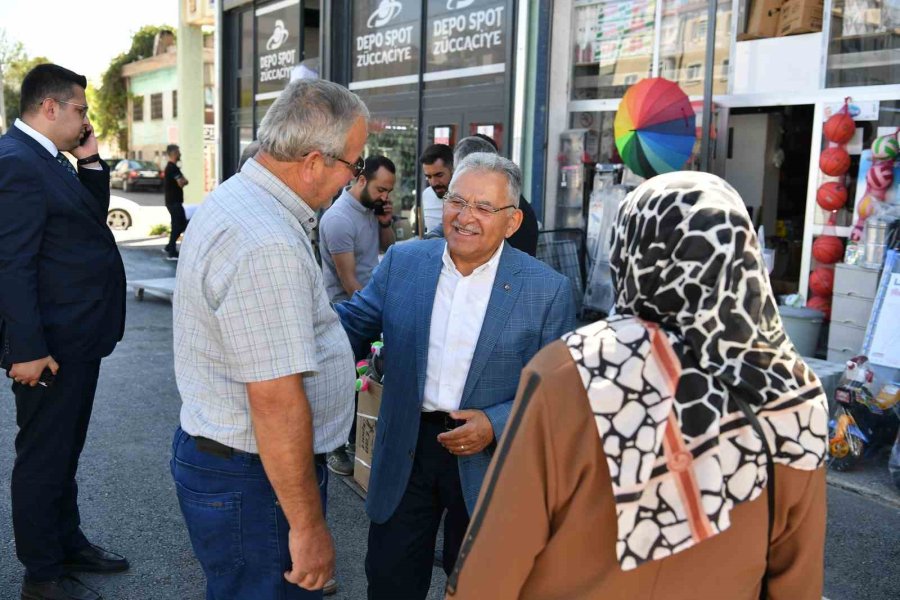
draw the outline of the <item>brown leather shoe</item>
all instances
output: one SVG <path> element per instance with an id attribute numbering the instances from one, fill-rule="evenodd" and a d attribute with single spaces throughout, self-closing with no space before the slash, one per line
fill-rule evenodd
<path id="1" fill-rule="evenodd" d="M 62 566 L 67 571 L 103 573 L 110 573 L 126 571 L 129 567 L 128 561 L 120 555 L 107 551 L 100 547 L 93 544 L 90 544 L 77 553 L 66 558 Z"/>
<path id="2" fill-rule="evenodd" d="M 69 575 L 64 575 L 58 579 L 45 582 L 32 582 L 26 578 L 23 582 L 20 600 L 102 600 L 101 595 L 83 584 L 77 579 Z"/>

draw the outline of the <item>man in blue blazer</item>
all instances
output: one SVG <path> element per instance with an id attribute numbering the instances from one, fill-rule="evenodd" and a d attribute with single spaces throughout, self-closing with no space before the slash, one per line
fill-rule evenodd
<path id="1" fill-rule="evenodd" d="M 127 569 L 127 560 L 89 543 L 80 528 L 75 476 L 90 418 L 101 358 L 110 354 L 123 335 L 125 314 L 125 276 L 121 257 L 105 219 L 109 202 L 109 170 L 97 154 L 97 142 L 87 117 L 84 77 L 56 65 L 43 64 L 30 71 L 23 80 L 20 103 L 21 117 L 0 141 L 0 364 L 12 379 L 19 430 L 15 441 L 16 455 L 11 484 L 13 521 L 17 555 L 26 568 L 21 598 L 88 599 L 101 597 L 67 573 L 74 571 L 110 572 Z M 61 151 L 71 152 L 79 160 L 77 172 Z"/>
<path id="2" fill-rule="evenodd" d="M 570 281 L 537 260 L 509 246 L 505 240 L 517 230 L 523 217 L 518 207 L 522 173 L 513 162 L 493 154 L 474 153 L 457 166 L 444 202 L 443 223 L 446 239 L 408 242 L 391 247 L 366 287 L 336 309 L 358 356 L 383 331 L 386 357 L 383 396 L 378 424 L 366 510 L 371 520 L 366 566 L 369 599 L 424 599 L 428 593 L 437 530 L 445 509 L 443 569 L 451 573 L 494 448 L 509 416 L 522 368 L 541 348 L 574 327 L 574 304 Z"/>

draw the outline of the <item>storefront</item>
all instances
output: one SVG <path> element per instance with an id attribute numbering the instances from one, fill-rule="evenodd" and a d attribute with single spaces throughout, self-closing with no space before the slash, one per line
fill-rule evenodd
<path id="1" fill-rule="evenodd" d="M 875 0 L 818 0 L 790 0 L 791 5 L 803 7 L 803 19 L 779 24 L 777 11 L 768 34 L 748 30 L 760 25 L 751 5 L 782 6 L 780 1 L 717 0 L 714 32 L 710 32 L 710 3 L 702 0 L 557 0 L 554 4 L 551 63 L 549 81 L 548 157 L 560 157 L 546 162 L 545 227 L 585 227 L 595 163 L 620 163 L 615 147 L 612 124 L 625 88 L 643 78 L 658 76 L 677 82 L 692 100 L 700 117 L 707 76 L 712 78 L 711 124 L 704 128 L 699 117 L 696 169 L 704 162 L 701 150 L 708 147 L 707 169 L 726 178 L 741 192 L 757 225 L 764 225 L 769 245 L 777 251 L 772 279 L 777 293 L 808 292 L 809 272 L 816 267 L 811 251 L 814 239 L 822 234 L 831 215 L 817 206 L 816 191 L 827 178 L 819 171 L 820 154 L 827 144 L 823 137 L 824 120 L 850 96 L 858 133 L 847 147 L 852 161 L 847 175 L 849 202 L 836 215 L 836 227 L 827 230 L 845 238 L 850 235 L 865 184 L 858 186 L 861 153 L 879 135 L 895 131 L 900 124 L 900 16 L 892 4 Z"/>
<path id="2" fill-rule="evenodd" d="M 393 195 L 396 212 L 405 220 L 398 225 L 398 233 L 402 238 L 414 234 L 416 197 L 422 179 L 417 158 L 428 144 L 440 142 L 452 145 L 459 139 L 478 132 L 492 137 L 506 156 L 520 151 L 521 135 L 513 136 L 515 119 L 521 125 L 524 118 L 524 76 L 515 87 L 516 73 L 524 71 L 525 30 L 517 39 L 517 19 L 526 19 L 527 7 L 522 11 L 514 0 L 365 0 L 284 0 L 273 2 L 225 2 L 223 6 L 223 173 L 227 178 L 235 169 L 241 149 L 253 140 L 264 113 L 287 83 L 295 67 L 302 63 L 326 78 L 348 86 L 366 102 L 372 116 L 366 154 L 382 154 L 392 159 L 398 167 L 398 186 Z"/>

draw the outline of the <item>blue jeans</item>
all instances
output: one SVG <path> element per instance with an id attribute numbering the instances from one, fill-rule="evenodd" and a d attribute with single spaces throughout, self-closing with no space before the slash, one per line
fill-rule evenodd
<path id="1" fill-rule="evenodd" d="M 289 526 L 257 455 L 237 453 L 228 458 L 198 450 L 194 439 L 179 427 L 173 438 L 173 457 L 170 463 L 180 507 L 186 523 L 194 552 L 207 578 L 206 600 L 309 600 L 322 598 L 322 591 L 310 592 L 286 581 L 282 575 L 291 569 L 288 536 Z M 316 471 L 324 511 L 326 505 L 328 473 L 324 465 L 317 462 Z"/>

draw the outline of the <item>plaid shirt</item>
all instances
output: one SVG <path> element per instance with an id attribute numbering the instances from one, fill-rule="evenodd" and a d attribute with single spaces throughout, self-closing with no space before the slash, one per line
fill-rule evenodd
<path id="1" fill-rule="evenodd" d="M 315 453 L 333 450 L 346 441 L 353 418 L 354 388 L 352 352 L 344 330 L 330 305 L 308 235 L 317 224 L 315 213 L 290 189 L 252 158 L 239 173 L 225 182 L 209 195 L 192 219 L 181 248 L 173 306 L 175 374 L 182 401 L 181 426 L 188 434 L 206 437 L 245 452 L 258 452 L 250 414 L 246 384 L 300 373 L 312 411 Z"/>

